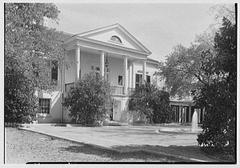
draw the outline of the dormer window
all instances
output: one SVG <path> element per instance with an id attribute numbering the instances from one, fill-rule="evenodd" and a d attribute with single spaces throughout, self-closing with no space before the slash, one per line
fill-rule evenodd
<path id="1" fill-rule="evenodd" d="M 118 43 L 122 43 L 121 39 L 117 36 L 115 36 L 115 35 L 111 37 L 111 41 L 117 42 Z"/>

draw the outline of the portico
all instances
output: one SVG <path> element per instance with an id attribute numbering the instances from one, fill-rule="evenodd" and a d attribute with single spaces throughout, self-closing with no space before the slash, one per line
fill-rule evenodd
<path id="1" fill-rule="evenodd" d="M 65 97 L 69 89 L 80 79 L 89 73 L 94 73 L 106 79 L 110 83 L 111 89 L 111 93 L 113 100 L 113 120 L 123 120 L 123 116 L 126 117 L 124 112 L 128 111 L 127 107 L 129 95 L 132 90 L 141 83 L 147 80 L 146 79 L 147 73 L 150 79 L 150 72 L 147 71 L 147 56 L 152 53 L 133 36 L 119 24 L 116 24 L 76 35 L 64 41 L 64 47 L 66 51 L 64 76 L 63 79 Z M 153 73 L 151 71 L 151 75 L 155 72 L 155 68 Z M 150 65 L 154 67 L 156 65 Z"/>
<path id="2" fill-rule="evenodd" d="M 113 89 L 113 94 L 119 94 L 127 96 L 129 90 L 135 88 L 135 82 L 134 65 L 136 62 L 142 66 L 142 84 L 146 79 L 146 71 L 147 53 L 144 53 L 120 46 L 111 46 L 111 48 L 105 48 L 107 44 L 96 44 L 95 45 L 96 41 L 88 41 L 89 45 L 90 46 L 86 46 L 84 39 L 78 38 L 76 40 L 70 41 L 66 44 L 66 52 L 69 58 L 74 54 L 75 55 L 71 58 L 75 58 L 67 62 L 73 63 L 73 61 L 75 65 L 70 65 L 71 71 L 74 72 L 74 80 L 70 81 L 64 82 L 65 84 L 74 83 L 78 81 L 82 77 L 86 74 L 95 71 L 101 76 L 109 80 Z M 118 60 L 117 62 L 122 65 L 120 72 L 123 72 L 118 74 L 118 83 L 112 81 L 115 80 L 111 78 L 114 74 L 117 75 L 116 71 L 120 71 L 111 66 L 111 61 L 108 60 Z M 87 60 L 90 55 L 95 55 L 94 62 L 98 63 L 93 67 L 98 69 L 90 69 L 85 67 L 87 63 L 90 67 L 92 62 Z M 67 75 L 73 75 L 68 73 Z"/>

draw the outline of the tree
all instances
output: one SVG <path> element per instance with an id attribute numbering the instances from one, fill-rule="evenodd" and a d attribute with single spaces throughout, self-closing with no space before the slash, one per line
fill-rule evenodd
<path id="1" fill-rule="evenodd" d="M 202 147 L 204 149 L 212 149 L 229 153 L 233 161 L 235 157 L 236 141 L 235 143 L 236 133 L 236 112 L 237 90 L 237 31 L 236 24 L 232 24 L 230 20 L 223 18 L 222 26 L 216 34 L 214 39 L 215 43 L 216 56 L 215 63 L 215 70 L 216 74 L 222 74 L 221 80 L 216 80 L 208 86 L 202 87 L 198 93 L 195 98 L 198 106 L 205 107 L 206 111 L 206 117 L 202 124 L 203 131 L 198 137 L 198 142 Z"/>
<path id="2" fill-rule="evenodd" d="M 221 25 L 217 21 L 224 16 L 231 22 L 234 23 L 235 19 L 234 14 L 235 14 L 233 5 L 216 5 L 211 8 L 216 20 L 215 26 L 210 26 L 209 29 L 202 34 L 197 36 L 195 42 L 190 45 L 190 47 L 185 47 L 181 45 L 174 47 L 173 52 L 168 55 L 167 61 L 160 66 L 160 70 L 159 74 L 165 78 L 166 84 L 171 96 L 177 95 L 181 97 L 183 96 L 187 96 L 196 91 L 203 86 L 208 85 L 216 78 L 220 78 L 217 80 L 220 80 L 224 74 L 220 70 L 216 74 L 215 64 L 218 63 L 214 61 L 216 58 L 216 51 L 214 39 L 215 38 L 215 34 Z"/>
<path id="3" fill-rule="evenodd" d="M 217 24 L 221 26 L 222 22 L 222 18 L 224 18 L 228 19 L 231 23 L 235 24 L 236 22 L 234 21 L 236 21 L 234 5 L 230 4 L 222 4 L 220 5 L 215 5 L 210 8 L 210 13 L 211 11 L 215 18 L 215 19 L 217 22 Z"/>
<path id="4" fill-rule="evenodd" d="M 203 85 L 208 85 L 212 79 L 212 75 L 214 70 L 212 61 L 215 55 L 213 50 L 211 45 L 210 47 L 209 44 L 202 40 L 199 40 L 197 44 L 192 44 L 189 48 L 179 45 L 175 47 L 173 52 L 168 56 L 166 63 L 161 65 L 159 74 L 165 77 L 165 82 L 171 96 L 177 95 L 181 97 L 190 95 L 190 93 L 198 88 Z"/>
<path id="5" fill-rule="evenodd" d="M 91 73 L 86 75 L 81 79 L 77 82 L 77 83 L 70 91 L 67 98 L 65 99 L 64 106 L 66 106 L 70 112 L 70 115 L 76 123 L 80 123 L 84 125 L 97 125 L 105 119 L 107 114 L 107 110 L 106 107 L 109 100 L 110 94 L 110 87 L 109 83 L 100 77 L 95 75 Z"/>
<path id="6" fill-rule="evenodd" d="M 4 49 L 5 55 L 4 74 L 5 86 L 4 91 L 5 107 L 5 117 L 6 121 L 12 121 L 16 119 L 16 121 L 21 122 L 21 118 L 33 113 L 35 110 L 37 104 L 34 97 L 34 91 L 36 87 L 40 87 L 44 85 L 50 86 L 51 80 L 45 76 L 49 74 L 49 68 L 46 68 L 48 64 L 47 60 L 61 60 L 63 55 L 63 51 L 61 39 L 62 38 L 61 34 L 52 29 L 48 28 L 44 26 L 44 19 L 46 18 L 56 20 L 59 12 L 57 8 L 54 4 L 34 3 L 5 3 L 5 45 Z M 17 116 L 23 116 L 21 117 L 15 117 Z"/>
<path id="7" fill-rule="evenodd" d="M 142 85 L 136 88 L 136 89 L 131 96 L 131 98 L 129 102 L 129 110 L 134 111 L 135 111 L 140 115 L 145 115 L 150 121 L 150 123 L 162 123 L 169 122 L 169 121 L 171 117 L 171 113 L 169 103 L 169 95 L 167 92 L 159 90 L 156 86 L 151 84 L 146 83 Z"/>
<path id="8" fill-rule="evenodd" d="M 167 85 L 170 90 L 171 95 L 184 95 L 184 92 L 191 93 L 194 97 L 194 101 L 197 107 L 205 109 L 205 115 L 202 127 L 203 131 L 198 137 L 198 142 L 202 149 L 209 149 L 228 153 L 233 161 L 235 157 L 236 141 L 235 143 L 236 134 L 236 112 L 237 90 L 237 33 L 236 22 L 232 16 L 232 11 L 228 17 L 229 18 L 223 17 L 221 26 L 214 35 L 213 41 L 205 37 L 207 36 L 200 36 L 198 41 L 199 43 L 194 48 L 194 45 L 188 48 L 180 46 L 174 50 L 174 51 L 169 57 L 165 65 L 161 67 L 161 74 L 165 76 Z"/>

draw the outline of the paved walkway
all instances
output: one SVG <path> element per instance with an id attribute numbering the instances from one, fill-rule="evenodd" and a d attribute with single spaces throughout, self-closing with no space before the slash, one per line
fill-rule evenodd
<path id="1" fill-rule="evenodd" d="M 68 127 L 52 126 L 48 124 L 33 124 L 31 125 L 27 125 L 21 129 L 23 129 L 40 133 L 64 139 L 69 140 L 76 142 L 81 143 L 92 145 L 96 147 L 111 150 L 116 150 L 119 152 L 124 152 L 143 151 L 171 157 L 175 158 L 180 161 L 199 162 L 219 162 L 212 159 L 207 156 L 202 152 L 198 148 L 196 139 L 198 134 L 177 133 L 163 132 L 158 132 L 160 126 L 115 126 L 93 127 Z"/>

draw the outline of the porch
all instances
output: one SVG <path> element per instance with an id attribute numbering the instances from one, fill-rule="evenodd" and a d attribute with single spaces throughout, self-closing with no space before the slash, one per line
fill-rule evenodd
<path id="1" fill-rule="evenodd" d="M 89 73 L 95 73 L 100 76 L 105 78 L 109 82 L 111 86 L 111 94 L 114 95 L 128 96 L 134 89 L 136 84 L 141 83 L 146 80 L 147 73 L 146 70 L 146 59 L 141 59 L 133 57 L 129 55 L 127 56 L 109 52 L 105 52 L 92 49 L 88 49 L 83 47 L 80 48 L 78 45 L 77 49 L 68 51 L 64 63 L 64 71 L 63 75 L 64 87 L 63 89 L 66 94 L 72 86 L 81 78 L 85 75 Z M 141 70 L 141 74 L 142 74 L 141 78 L 136 79 L 135 74 L 138 68 L 142 66 Z M 135 65 L 138 64 L 138 67 Z"/>
<path id="2" fill-rule="evenodd" d="M 197 108 L 193 102 L 194 101 L 181 101 L 171 100 L 170 103 L 171 108 L 173 113 L 172 120 L 172 122 L 177 123 L 191 123 L 192 121 L 193 115 L 196 111 L 197 115 L 197 123 L 201 125 L 204 119 L 205 111 L 205 109 Z"/>

